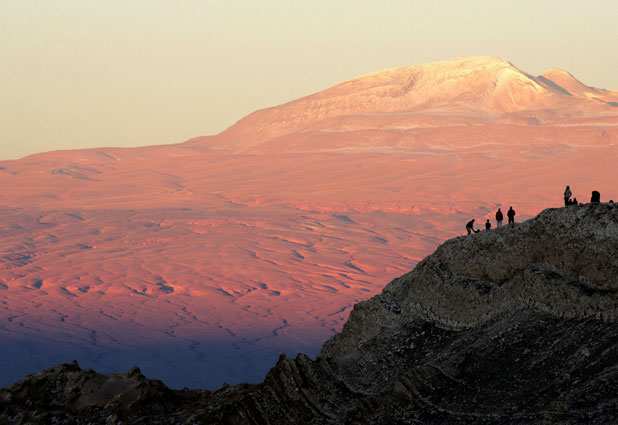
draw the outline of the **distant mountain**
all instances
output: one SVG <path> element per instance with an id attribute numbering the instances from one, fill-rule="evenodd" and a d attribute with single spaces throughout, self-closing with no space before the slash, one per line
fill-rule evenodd
<path id="1" fill-rule="evenodd" d="M 524 223 L 449 240 L 407 274 L 389 283 L 381 294 L 356 305 L 342 332 L 326 343 L 316 361 L 300 353 L 294 360 L 282 356 L 260 385 L 224 386 L 216 391 L 171 391 L 158 381 L 148 380 L 136 368 L 124 374 L 102 376 L 90 370 L 82 371 L 76 364 L 62 365 L 31 376 L 0 392 L 0 421 L 21 424 L 30 423 L 289 424 L 527 424 L 617 424 L 618 346 L 618 204 L 600 204 L 551 209 Z"/>
<path id="2" fill-rule="evenodd" d="M 289 135 L 297 137 L 304 133 L 396 128 L 400 130 L 422 127 L 435 127 L 449 125 L 507 124 L 511 123 L 539 125 L 545 123 L 567 122 L 572 117 L 618 115 L 618 91 L 602 90 L 586 86 L 566 71 L 550 70 L 537 77 L 524 72 L 507 61 L 496 57 L 471 57 L 377 72 L 347 81 L 315 94 L 278 106 L 254 112 L 214 138 L 195 138 L 187 145 L 237 152 L 260 150 L 259 146 L 269 141 Z"/>

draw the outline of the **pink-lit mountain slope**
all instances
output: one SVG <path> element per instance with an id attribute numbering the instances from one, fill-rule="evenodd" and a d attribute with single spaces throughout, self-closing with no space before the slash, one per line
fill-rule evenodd
<path id="1" fill-rule="evenodd" d="M 551 70 L 537 77 L 520 70 L 507 61 L 496 57 L 473 57 L 377 72 L 350 80 L 315 94 L 275 107 L 254 112 L 213 139 L 198 138 L 190 141 L 190 145 L 237 152 L 259 149 L 259 145 L 282 136 L 316 132 L 335 132 L 374 129 L 403 131 L 420 128 L 461 125 L 498 124 L 569 124 L 571 119 L 606 119 L 615 124 L 618 92 L 587 87 L 565 71 Z M 312 149 L 310 144 L 303 149 Z"/>
<path id="2" fill-rule="evenodd" d="M 174 145 L 127 149 L 109 148 L 43 153 L 0 164 L 0 377 L 5 385 L 39 369 L 72 359 L 103 372 L 126 370 L 137 363 L 148 376 L 161 378 L 174 387 L 214 387 L 224 382 L 258 381 L 280 353 L 316 353 L 322 343 L 340 329 L 352 305 L 379 292 L 388 281 L 407 271 L 444 240 L 463 233 L 465 223 L 475 217 L 479 228 L 499 208 L 515 207 L 518 222 L 562 201 L 562 191 L 567 183 L 581 202 L 589 199 L 591 189 L 600 190 L 603 200 L 618 199 L 618 110 L 615 91 L 587 88 L 563 71 L 551 71 L 533 78 L 500 58 L 472 58 L 380 72 L 352 80 L 311 96 L 249 115 L 221 134 Z"/>
<path id="3" fill-rule="evenodd" d="M 560 69 L 552 69 L 546 71 L 537 78 L 544 82 L 548 83 L 560 91 L 572 96 L 585 99 L 594 100 L 602 104 L 607 102 L 613 106 L 618 106 L 618 92 L 614 90 L 606 90 L 587 86 L 578 80 L 568 72 Z"/>

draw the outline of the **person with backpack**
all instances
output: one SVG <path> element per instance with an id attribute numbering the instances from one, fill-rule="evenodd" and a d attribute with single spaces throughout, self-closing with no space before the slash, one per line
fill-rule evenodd
<path id="1" fill-rule="evenodd" d="M 513 206 L 511 206 L 507 213 L 508 220 L 508 224 L 514 224 L 514 218 L 516 214 L 512 207 Z"/>
<path id="2" fill-rule="evenodd" d="M 477 233 L 481 230 L 476 230 L 473 228 L 475 219 L 473 219 L 466 224 L 466 229 L 469 236 L 472 232 Z"/>
<path id="3" fill-rule="evenodd" d="M 500 208 L 498 208 L 498 210 L 496 213 L 495 217 L 497 224 L 497 228 L 500 228 L 502 225 L 503 217 L 503 213 L 502 213 Z"/>

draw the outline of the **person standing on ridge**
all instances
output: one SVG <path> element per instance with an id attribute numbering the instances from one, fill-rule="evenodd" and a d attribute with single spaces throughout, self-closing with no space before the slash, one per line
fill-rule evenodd
<path id="1" fill-rule="evenodd" d="M 498 210 L 496 213 L 495 217 L 497 224 L 497 228 L 500 228 L 502 225 L 503 217 L 503 213 L 502 213 L 500 208 L 498 208 Z"/>
<path id="2" fill-rule="evenodd" d="M 564 194 L 564 198 L 565 206 L 571 205 L 570 204 L 570 199 L 572 195 L 569 185 L 567 185 Z"/>
<path id="3" fill-rule="evenodd" d="M 466 226 L 467 233 L 469 236 L 472 232 L 477 233 L 480 231 L 478 229 L 476 230 L 473 228 L 475 219 L 473 219 L 467 223 Z"/>
<path id="4" fill-rule="evenodd" d="M 488 218 L 485 224 L 485 226 L 486 230 L 490 230 L 491 228 L 491 224 L 489 219 Z"/>
<path id="5" fill-rule="evenodd" d="M 513 206 L 511 206 L 507 213 L 508 220 L 508 224 L 514 224 L 514 218 L 516 214 L 512 207 Z"/>

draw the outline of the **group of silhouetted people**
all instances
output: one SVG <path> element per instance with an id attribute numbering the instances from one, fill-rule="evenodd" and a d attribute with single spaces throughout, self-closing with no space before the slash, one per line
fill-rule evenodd
<path id="1" fill-rule="evenodd" d="M 564 200 L 565 206 L 576 205 L 581 205 L 574 196 L 571 200 L 572 195 L 573 195 L 569 186 L 567 184 L 564 194 Z M 468 235 L 480 232 L 480 229 L 474 229 L 474 225 L 475 219 L 473 219 L 466 224 L 466 230 Z M 502 227 L 503 217 L 503 213 L 499 207 L 495 215 L 496 223 L 496 227 L 498 228 Z M 508 222 L 509 225 L 514 224 L 516 214 L 511 205 L 507 212 Z M 593 189 L 591 196 L 590 204 L 600 203 L 600 193 Z M 490 230 L 492 226 L 489 218 L 485 224 L 485 230 Z M 610 200 L 608 204 L 613 204 L 614 200 Z"/>
<path id="2" fill-rule="evenodd" d="M 481 229 L 474 229 L 474 225 L 475 219 L 473 219 L 466 224 L 466 229 L 469 236 L 472 233 L 478 233 Z M 499 207 L 495 215 L 497 229 L 498 228 L 502 227 L 503 217 L 503 213 Z M 508 223 L 509 225 L 514 224 L 515 220 L 515 212 L 511 206 L 507 212 Z M 492 225 L 489 218 L 485 224 L 485 230 L 490 230 Z"/>
<path id="3" fill-rule="evenodd" d="M 566 206 L 573 205 L 579 205 L 577 198 L 575 198 L 571 199 L 572 193 L 569 186 L 567 185 L 565 189 L 564 196 L 565 207 Z M 590 204 L 591 203 L 600 203 L 600 192 L 593 190 L 591 196 Z M 608 202 L 613 203 L 612 199 Z"/>

